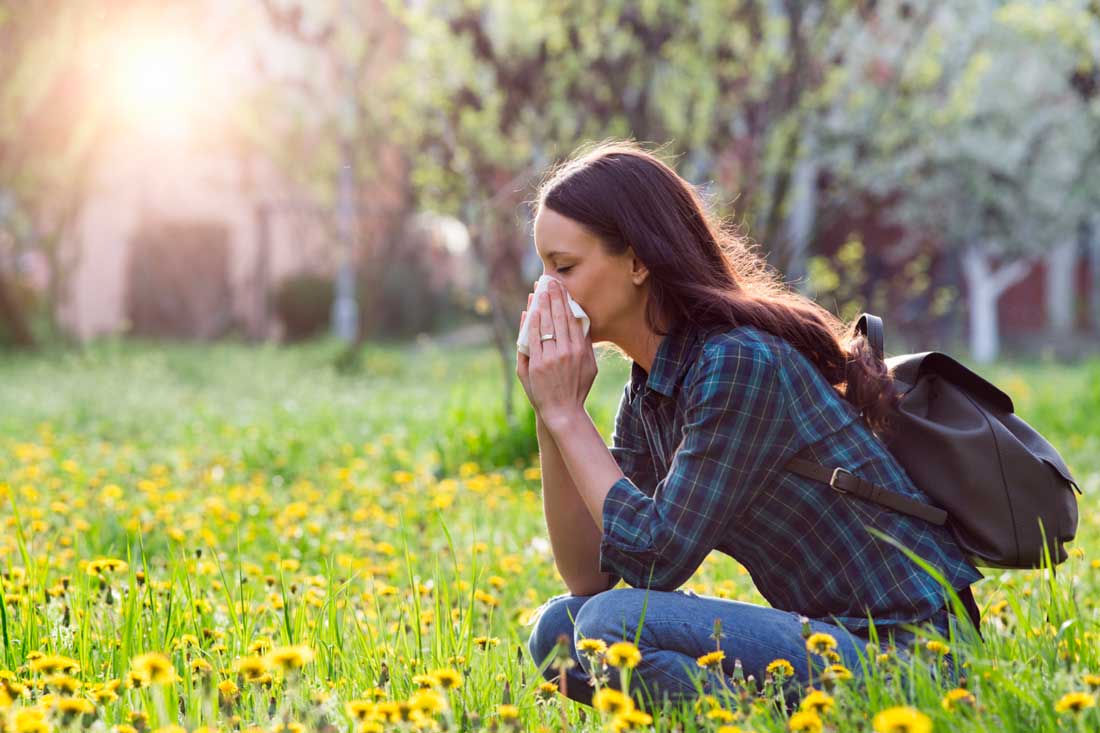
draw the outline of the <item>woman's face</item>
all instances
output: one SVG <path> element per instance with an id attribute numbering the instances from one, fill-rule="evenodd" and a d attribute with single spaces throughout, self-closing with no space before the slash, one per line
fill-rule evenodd
<path id="1" fill-rule="evenodd" d="M 592 342 L 614 340 L 617 330 L 615 325 L 631 323 L 643 307 L 645 293 L 636 273 L 632 274 L 633 252 L 629 248 L 624 255 L 611 256 L 606 253 L 599 239 L 576 221 L 543 206 L 539 210 L 534 223 L 535 246 L 543 265 L 543 273 L 561 281 L 573 299 L 583 308 L 590 319 L 590 333 Z"/>

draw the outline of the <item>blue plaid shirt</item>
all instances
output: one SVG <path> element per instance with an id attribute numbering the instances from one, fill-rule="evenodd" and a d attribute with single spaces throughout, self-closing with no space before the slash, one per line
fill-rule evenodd
<path id="1" fill-rule="evenodd" d="M 865 531 L 871 526 L 896 539 L 940 571 L 957 591 L 983 577 L 963 555 L 949 530 L 837 491 L 824 484 L 783 469 L 784 463 L 795 454 L 828 467 L 842 466 L 865 479 L 921 501 L 929 501 L 848 403 L 801 352 L 783 339 L 749 325 L 706 333 L 691 324 L 681 324 L 661 341 L 649 374 L 635 362 L 618 408 L 610 449 L 625 475 L 612 486 L 604 502 L 600 570 L 637 587 L 673 591 L 690 578 L 712 549 L 731 556 L 747 569 L 760 593 L 772 606 L 866 633 L 869 612 L 878 628 L 930 619 L 944 605 L 944 593 L 937 581 L 895 547 Z"/>

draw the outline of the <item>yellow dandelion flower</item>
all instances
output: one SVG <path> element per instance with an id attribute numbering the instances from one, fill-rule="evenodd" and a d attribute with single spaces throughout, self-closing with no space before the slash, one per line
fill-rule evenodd
<path id="1" fill-rule="evenodd" d="M 794 669 L 792 665 L 788 660 L 780 658 L 774 660 L 767 665 L 766 670 L 767 673 L 777 676 L 790 677 L 794 675 Z"/>
<path id="2" fill-rule="evenodd" d="M 619 715 L 634 709 L 634 704 L 631 698 L 620 691 L 609 687 L 604 687 L 594 694 L 592 701 L 592 706 L 600 712 L 615 715 Z"/>
<path id="3" fill-rule="evenodd" d="M 119 699 L 117 689 L 122 680 L 116 679 L 103 684 L 93 686 L 90 691 L 91 696 L 98 702 L 102 703 L 115 701 Z"/>
<path id="4" fill-rule="evenodd" d="M 253 655 L 262 655 L 272 648 L 272 643 L 271 639 L 262 637 L 252 642 L 248 648 L 248 652 Z"/>
<path id="5" fill-rule="evenodd" d="M 641 660 L 641 653 L 634 644 L 626 641 L 621 641 L 613 644 L 608 647 L 605 657 L 608 664 L 614 667 L 623 667 L 629 669 L 633 669 Z"/>
<path id="6" fill-rule="evenodd" d="M 460 673 L 451 668 L 443 668 L 434 670 L 431 674 L 435 680 L 435 684 L 443 689 L 458 689 L 462 684 L 462 677 Z"/>
<path id="7" fill-rule="evenodd" d="M 964 688 L 956 688 L 949 691 L 943 698 L 941 702 L 943 709 L 949 712 L 953 712 L 957 709 L 959 705 L 968 705 L 973 706 L 976 701 L 972 693 Z"/>
<path id="8" fill-rule="evenodd" d="M 125 572 L 128 568 L 127 562 L 121 560 L 112 558 L 99 558 L 88 562 L 86 569 L 87 574 L 96 577 L 102 577 L 108 574 L 115 574 Z"/>
<path id="9" fill-rule="evenodd" d="M 608 647 L 604 640 L 596 638 L 582 638 L 577 644 L 577 648 L 578 652 L 586 656 L 592 657 L 596 657 L 605 653 Z"/>
<path id="10" fill-rule="evenodd" d="M 239 688 L 233 680 L 229 679 L 224 679 L 217 686 L 220 696 L 227 700 L 233 700 L 239 693 Z"/>
<path id="11" fill-rule="evenodd" d="M 95 707 L 93 703 L 85 698 L 75 697 L 64 697 L 56 699 L 55 708 L 62 716 L 74 716 L 95 713 Z"/>
<path id="12" fill-rule="evenodd" d="M 498 645 L 500 641 L 499 638 L 482 636 L 474 637 L 474 643 L 478 645 L 480 649 L 485 650 L 490 647 Z"/>
<path id="13" fill-rule="evenodd" d="M 614 717 L 611 722 L 611 730 L 615 731 L 634 730 L 651 725 L 653 720 L 651 715 L 640 710 L 632 709 Z"/>
<path id="14" fill-rule="evenodd" d="M 831 710 L 834 705 L 834 701 L 833 697 L 823 691 L 813 690 L 803 698 L 800 704 L 800 710 L 809 711 L 819 715 L 827 714 Z"/>
<path id="15" fill-rule="evenodd" d="M 545 681 L 536 686 L 536 696 L 539 701 L 545 702 L 553 699 L 558 691 L 558 686 L 551 682 Z"/>
<path id="16" fill-rule="evenodd" d="M 510 721 L 518 720 L 519 715 L 519 710 L 515 705 L 505 704 L 497 706 L 497 713 L 501 720 Z"/>
<path id="17" fill-rule="evenodd" d="M 720 669 L 722 660 L 726 657 L 723 650 L 717 650 L 716 651 L 705 654 L 697 658 L 697 664 L 700 668 L 709 669 Z"/>
<path id="18" fill-rule="evenodd" d="M 896 706 L 877 713 L 872 720 L 872 726 L 875 733 L 930 733 L 932 729 L 931 718 L 915 708 L 908 706 Z"/>
<path id="19" fill-rule="evenodd" d="M 1088 708 L 1094 707 L 1096 703 L 1096 699 L 1094 695 L 1088 693 L 1075 691 L 1063 695 L 1055 705 L 1056 712 L 1061 713 L 1069 712 L 1078 713 Z"/>
<path id="20" fill-rule="evenodd" d="M 824 669 L 822 674 L 824 679 L 835 680 L 850 680 L 853 676 L 851 671 L 845 666 L 841 664 L 831 664 Z"/>
<path id="21" fill-rule="evenodd" d="M 150 652 L 134 657 L 131 661 L 131 671 L 141 678 L 148 684 L 166 685 L 175 682 L 178 678 L 171 660 L 164 654 L 157 652 Z"/>
<path id="22" fill-rule="evenodd" d="M 47 711 L 36 707 L 34 708 L 22 708 L 16 711 L 12 716 L 11 721 L 12 729 L 18 733 L 49 733 L 50 727 L 47 717 Z"/>
<path id="23" fill-rule="evenodd" d="M 255 655 L 250 655 L 236 660 L 234 664 L 234 670 L 243 676 L 246 681 L 258 681 L 266 671 L 266 667 L 264 659 Z"/>
<path id="24" fill-rule="evenodd" d="M 298 722 L 288 722 L 279 724 L 274 729 L 274 733 L 303 733 L 306 729 L 302 723 Z M 181 733 L 185 733 L 187 732 L 181 728 Z"/>
<path id="25" fill-rule="evenodd" d="M 314 653 L 308 645 L 295 645 L 291 646 L 283 646 L 274 648 L 265 655 L 264 660 L 269 668 L 279 669 L 285 672 L 299 670 L 313 659 Z"/>
<path id="26" fill-rule="evenodd" d="M 1100 674 L 1086 673 L 1083 678 L 1083 681 L 1088 685 L 1090 689 L 1095 690 L 1100 689 Z"/>
<path id="27" fill-rule="evenodd" d="M 794 713 L 790 718 L 788 724 L 789 730 L 793 733 L 821 733 L 823 729 L 823 723 L 820 717 L 814 712 L 805 710 Z"/>
<path id="28" fill-rule="evenodd" d="M 415 709 L 427 715 L 434 715 L 444 710 L 446 704 L 445 700 L 441 694 L 434 690 L 428 689 L 425 689 L 416 691 L 409 699 L 409 704 Z"/>
<path id="29" fill-rule="evenodd" d="M 815 632 L 806 639 L 806 647 L 809 652 L 819 655 L 823 655 L 835 649 L 837 644 L 836 639 L 830 634 L 823 632 Z"/>
<path id="30" fill-rule="evenodd" d="M 141 675 L 132 669 L 127 671 L 124 680 L 124 684 L 127 689 L 141 689 L 148 686 L 148 681 Z"/>
<path id="31" fill-rule="evenodd" d="M 948 645 L 936 640 L 929 640 L 925 645 L 928 650 L 942 657 L 946 655 L 950 652 L 950 648 Z"/>
<path id="32" fill-rule="evenodd" d="M 46 684 L 59 693 L 63 695 L 71 695 L 75 694 L 82 684 L 80 681 L 69 675 L 63 674 L 58 674 L 51 676 L 45 680 Z"/>
<path id="33" fill-rule="evenodd" d="M 349 715 L 356 720 L 361 722 L 365 721 L 375 713 L 375 703 L 368 700 L 350 700 L 345 705 L 345 709 Z"/>
<path id="34" fill-rule="evenodd" d="M 401 719 L 401 711 L 397 702 L 387 700 L 376 703 L 375 708 L 375 712 L 379 718 L 387 722 L 399 722 Z"/>
<path id="35" fill-rule="evenodd" d="M 709 720 L 718 721 L 724 723 L 730 723 L 739 719 L 739 715 L 735 712 L 718 707 L 708 710 L 704 717 Z"/>
<path id="36" fill-rule="evenodd" d="M 80 668 L 78 663 L 74 660 L 68 657 L 59 655 L 42 655 L 31 660 L 29 664 L 31 671 L 46 674 L 54 674 L 60 672 L 75 674 Z"/>

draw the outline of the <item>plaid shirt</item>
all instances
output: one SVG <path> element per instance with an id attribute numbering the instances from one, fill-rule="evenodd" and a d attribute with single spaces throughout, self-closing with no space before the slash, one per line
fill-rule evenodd
<path id="1" fill-rule="evenodd" d="M 983 577 L 961 552 L 949 530 L 836 491 L 825 484 L 782 469 L 793 454 L 831 467 L 842 466 L 859 476 L 921 501 L 928 501 L 889 452 L 815 366 L 787 341 L 749 325 L 705 334 L 692 324 L 681 324 L 661 341 L 649 375 L 635 361 L 618 409 L 610 449 L 625 475 L 611 487 L 604 503 L 600 570 L 637 587 L 672 591 L 688 580 L 713 548 L 731 556 L 748 570 L 758 590 L 772 606 L 865 633 L 870 612 L 877 627 L 922 622 L 944 606 L 944 592 L 934 579 L 893 546 L 867 533 L 865 525 L 889 534 L 941 572 L 957 591 Z"/>

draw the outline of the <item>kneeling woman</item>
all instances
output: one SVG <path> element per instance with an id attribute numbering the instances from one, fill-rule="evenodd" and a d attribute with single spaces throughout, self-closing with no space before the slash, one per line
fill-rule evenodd
<path id="1" fill-rule="evenodd" d="M 553 283 L 541 302 L 530 302 L 530 355 L 518 354 L 517 374 L 536 412 L 546 521 L 555 563 L 570 592 L 547 600 L 536 614 L 528 647 L 550 680 L 555 672 L 548 665 L 559 635 L 567 633 L 576 664 L 567 673 L 567 695 L 590 703 L 588 661 L 575 648 L 577 639 L 634 640 L 639 625 L 642 659 L 633 676 L 646 696 L 681 699 L 699 694 L 691 679 L 699 656 L 715 650 L 714 621 L 720 620 L 723 673 L 732 673 L 736 659 L 761 682 L 770 662 L 787 658 L 802 685 L 808 684 L 802 615 L 812 631 L 834 636 L 841 662 L 858 676 L 869 640 L 890 636 L 904 647 L 916 637 L 902 626 L 929 623 L 946 636 L 952 620 L 942 586 L 894 545 L 873 536 L 867 527 L 889 535 L 933 566 L 973 605 L 968 586 L 983 576 L 966 560 L 948 529 L 849 495 L 784 468 L 793 456 L 840 468 L 919 502 L 928 501 L 876 436 L 895 393 L 886 367 L 861 337 L 822 307 L 786 287 L 753 250 L 709 215 L 694 188 L 659 159 L 632 143 L 604 143 L 554 169 L 538 193 L 535 246 Z M 633 362 L 619 405 L 609 449 L 583 407 L 597 371 L 592 345 L 608 341 Z M 770 607 L 677 591 L 714 548 L 743 564 Z M 591 318 L 588 335 L 568 310 L 568 293 Z M 612 589 L 623 579 L 631 588 Z"/>

